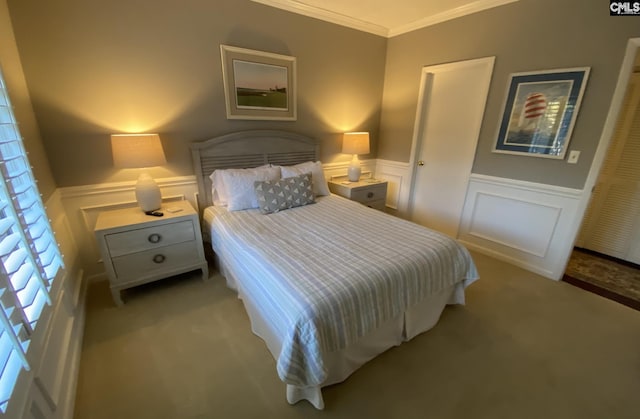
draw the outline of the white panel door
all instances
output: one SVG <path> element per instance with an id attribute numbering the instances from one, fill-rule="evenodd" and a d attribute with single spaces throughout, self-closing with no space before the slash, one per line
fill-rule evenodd
<path id="1" fill-rule="evenodd" d="M 457 237 L 459 225 L 483 116 L 495 57 L 478 59 L 427 67 L 423 69 L 421 89 L 416 120 L 414 171 L 410 214 L 413 221 L 446 234 L 452 237 Z"/>

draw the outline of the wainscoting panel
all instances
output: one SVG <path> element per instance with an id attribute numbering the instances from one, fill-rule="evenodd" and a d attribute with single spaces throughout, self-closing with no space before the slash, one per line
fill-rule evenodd
<path id="1" fill-rule="evenodd" d="M 376 164 L 375 175 L 376 178 L 383 179 L 388 181 L 387 199 L 386 204 L 388 208 L 395 211 L 396 215 L 406 217 L 408 211 L 408 207 L 410 187 L 410 168 L 409 163 L 391 161 L 378 159 Z"/>
<path id="2" fill-rule="evenodd" d="M 327 163 L 322 165 L 326 180 L 329 181 L 344 180 L 346 179 L 349 165 L 350 162 L 338 162 L 336 163 Z M 364 177 L 368 177 L 373 175 L 376 167 L 375 160 L 360 160 L 362 173 L 361 176 Z"/>
<path id="3" fill-rule="evenodd" d="M 471 174 L 460 227 L 459 239 L 469 247 L 557 280 L 562 276 L 571 220 L 575 216 L 577 203 L 582 194 L 581 190 L 572 189 L 475 174 Z M 67 235 L 72 235 L 79 250 L 80 264 L 89 278 L 100 277 L 105 274 L 93 236 L 93 227 L 99 211 L 136 205 L 134 194 L 135 181 L 64 188 L 59 189 L 62 202 L 68 216 Z M 386 204 L 389 213 L 407 218 L 410 187 L 410 168 L 408 163 L 377 159 L 362 161 L 363 176 L 371 175 L 389 182 Z M 158 179 L 165 200 L 188 199 L 193 205 L 196 201 L 197 187 L 194 176 Z M 349 162 L 323 164 L 327 180 L 345 177 Z"/>
<path id="4" fill-rule="evenodd" d="M 561 212 L 562 208 L 543 205 L 534 202 L 521 200 L 488 193 L 477 193 L 476 200 L 468 234 L 481 239 L 487 240 L 544 258 L 546 254 Z"/>
<path id="5" fill-rule="evenodd" d="M 65 268 L 63 275 L 56 279 L 50 291 L 52 304 L 44 309 L 35 332 L 32 337 L 27 356 L 31 367 L 30 371 L 23 371 L 16 387 L 6 415 L 17 418 L 68 418 L 73 416 L 77 376 L 80 362 L 80 353 L 84 328 L 84 290 L 83 272 L 79 258 L 79 248 L 72 232 L 70 221 L 63 206 L 60 193 L 57 189 L 45 203 L 47 214 L 63 257 Z"/>
<path id="6" fill-rule="evenodd" d="M 562 277 L 565 263 L 564 254 L 570 237 L 572 222 L 577 210 L 578 203 L 583 191 L 574 189 L 474 174 L 471 177 L 461 221 L 459 239 L 468 247 L 556 280 Z"/>

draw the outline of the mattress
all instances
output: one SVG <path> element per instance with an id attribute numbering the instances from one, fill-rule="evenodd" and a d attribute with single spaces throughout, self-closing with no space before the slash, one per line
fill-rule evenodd
<path id="1" fill-rule="evenodd" d="M 463 302 L 463 289 L 478 278 L 477 270 L 467 250 L 451 238 L 402 219 L 376 211 L 340 197 L 332 195 L 318 198 L 315 204 L 266 215 L 256 210 L 227 212 L 224 208 L 212 207 L 205 209 L 204 222 L 210 232 L 213 249 L 222 261 L 222 270 L 230 287 L 236 289 L 245 303 L 254 327 L 265 340 L 276 360 L 279 378 L 293 389 L 318 388 L 339 379 L 353 368 L 345 369 L 338 375 L 332 369 L 329 355 L 343 352 L 388 327 L 393 335 L 385 335 L 385 348 L 408 338 L 405 314 L 414 311 L 418 314 L 426 309 L 421 303 L 437 296 L 442 307 L 454 297 L 454 302 Z M 424 325 L 417 328 L 417 332 L 427 329 Z"/>

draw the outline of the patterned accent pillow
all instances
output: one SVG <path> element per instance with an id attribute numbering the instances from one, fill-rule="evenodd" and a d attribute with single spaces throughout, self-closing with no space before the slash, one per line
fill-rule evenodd
<path id="1" fill-rule="evenodd" d="M 275 213 L 279 211 L 310 204 L 315 202 L 315 198 L 312 185 L 312 175 L 308 173 L 292 177 L 284 178 L 274 181 L 256 181 L 254 184 L 259 208 L 261 213 L 266 214 Z"/>

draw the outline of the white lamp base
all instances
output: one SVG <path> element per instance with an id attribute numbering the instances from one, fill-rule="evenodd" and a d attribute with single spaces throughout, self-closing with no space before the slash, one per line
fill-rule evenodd
<path id="1" fill-rule="evenodd" d="M 151 211 L 161 208 L 162 200 L 160 189 L 157 184 L 150 175 L 146 173 L 142 173 L 139 177 L 135 189 L 135 194 L 138 204 L 144 212 Z"/>
<path id="2" fill-rule="evenodd" d="M 356 182 L 360 180 L 359 179 L 361 175 L 361 166 L 357 154 L 354 154 L 351 162 L 348 168 L 348 180 L 352 182 Z"/>

